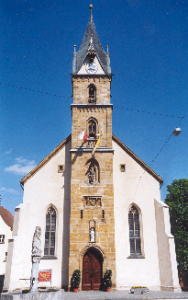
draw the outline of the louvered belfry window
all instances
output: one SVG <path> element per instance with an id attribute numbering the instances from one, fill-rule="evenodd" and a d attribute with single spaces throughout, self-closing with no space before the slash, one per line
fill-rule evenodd
<path id="1" fill-rule="evenodd" d="M 89 103 L 96 103 L 96 88 L 92 83 L 89 87 Z"/>
<path id="2" fill-rule="evenodd" d="M 138 210 L 133 206 L 131 206 L 129 210 L 129 231 L 130 249 L 130 256 L 133 257 L 137 257 L 141 256 L 140 236 L 139 216 Z"/>
<path id="3" fill-rule="evenodd" d="M 47 212 L 46 217 L 46 224 L 45 241 L 44 256 L 54 256 L 55 250 L 55 239 L 56 221 L 56 212 L 54 208 L 52 207 L 50 207 Z"/>

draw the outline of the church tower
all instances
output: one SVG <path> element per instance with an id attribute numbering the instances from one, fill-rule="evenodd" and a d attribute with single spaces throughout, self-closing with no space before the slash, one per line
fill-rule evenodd
<path id="1" fill-rule="evenodd" d="M 90 18 L 82 43 L 77 53 L 74 45 L 73 70 L 72 75 L 73 97 L 73 104 L 71 104 L 72 116 L 71 169 L 71 204 L 70 227 L 69 281 L 69 283 L 74 270 L 79 268 L 81 272 L 81 286 L 82 290 L 96 290 L 100 288 L 101 284 L 101 280 L 106 270 L 112 270 L 112 277 L 113 287 L 116 286 L 115 240 L 114 217 L 114 197 L 113 174 L 113 159 L 112 138 L 112 112 L 113 106 L 110 102 L 110 96 L 111 82 L 112 78 L 109 53 L 104 51 L 97 34 L 92 14 L 93 5 L 90 5 Z"/>

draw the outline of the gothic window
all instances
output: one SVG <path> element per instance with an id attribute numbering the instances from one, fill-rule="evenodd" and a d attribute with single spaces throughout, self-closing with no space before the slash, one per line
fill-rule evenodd
<path id="1" fill-rule="evenodd" d="M 89 86 L 89 100 L 88 98 L 89 103 L 96 103 L 96 89 L 95 85 L 91 84 Z"/>
<path id="2" fill-rule="evenodd" d="M 92 120 L 89 120 L 88 125 L 88 134 L 89 132 L 88 137 L 91 138 L 96 138 L 97 130 L 97 123 L 94 119 L 90 119 Z"/>
<path id="3" fill-rule="evenodd" d="M 54 208 L 52 207 L 51 207 L 47 210 L 46 219 L 46 226 L 45 239 L 44 256 L 54 256 L 55 250 L 55 240 L 56 222 L 56 212 Z"/>
<path id="4" fill-rule="evenodd" d="M 132 205 L 131 206 L 129 210 L 129 232 L 130 250 L 130 256 L 133 257 L 140 257 L 141 255 L 141 249 L 140 232 L 139 217 L 139 213 L 136 207 Z"/>

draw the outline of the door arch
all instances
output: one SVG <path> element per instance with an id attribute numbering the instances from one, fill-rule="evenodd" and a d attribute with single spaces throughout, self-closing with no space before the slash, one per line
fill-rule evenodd
<path id="1" fill-rule="evenodd" d="M 83 257 L 83 265 L 82 284 L 82 290 L 99 290 L 101 286 L 102 270 L 103 258 L 99 250 L 98 250 L 94 248 L 89 248 Z"/>

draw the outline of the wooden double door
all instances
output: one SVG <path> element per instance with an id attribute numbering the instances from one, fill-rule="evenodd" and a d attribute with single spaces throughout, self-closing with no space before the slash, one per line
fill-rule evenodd
<path id="1" fill-rule="evenodd" d="M 85 254 L 83 258 L 83 264 L 82 283 L 82 290 L 99 290 L 101 286 L 102 270 L 102 256 L 99 251 L 94 248 L 90 248 Z"/>

